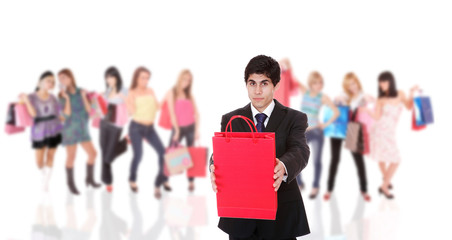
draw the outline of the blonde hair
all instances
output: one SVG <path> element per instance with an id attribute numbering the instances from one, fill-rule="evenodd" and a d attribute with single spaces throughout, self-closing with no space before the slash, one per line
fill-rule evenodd
<path id="1" fill-rule="evenodd" d="M 188 74 L 190 77 L 190 82 L 189 86 L 182 90 L 188 99 L 190 99 L 192 98 L 191 91 L 193 76 L 190 70 L 189 69 L 185 69 L 181 71 L 174 87 L 173 88 L 173 94 L 175 99 L 176 97 L 177 91 L 181 84 L 183 80 L 183 77 Z"/>
<path id="2" fill-rule="evenodd" d="M 350 102 L 351 99 L 353 94 L 349 91 L 348 86 L 352 80 L 357 85 L 360 91 L 362 90 L 362 86 L 359 79 L 358 78 L 353 72 L 349 72 L 344 76 L 343 85 L 343 89 L 346 94 L 347 94 L 348 98 L 348 102 Z"/>
<path id="3" fill-rule="evenodd" d="M 308 79 L 308 86 L 311 87 L 314 83 L 319 82 L 323 85 L 324 83 L 322 75 L 318 72 L 316 71 L 314 71 L 310 73 Z"/>

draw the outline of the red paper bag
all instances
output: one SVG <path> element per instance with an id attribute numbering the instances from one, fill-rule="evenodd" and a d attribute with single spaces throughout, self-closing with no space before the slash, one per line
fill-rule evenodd
<path id="1" fill-rule="evenodd" d="M 187 177 L 206 177 L 207 161 L 207 148 L 203 147 L 189 147 L 189 151 L 193 164 L 193 166 L 187 170 Z"/>
<path id="2" fill-rule="evenodd" d="M 163 106 L 162 104 L 161 112 L 159 120 L 159 126 L 165 129 L 170 130 L 172 129 L 172 125 L 170 116 L 169 109 L 167 101 L 164 101 Z"/>
<path id="3" fill-rule="evenodd" d="M 237 115 L 231 118 L 226 128 L 226 132 L 216 132 L 213 138 L 213 146 L 216 183 L 218 188 L 217 197 L 217 202 L 218 216 L 222 217 L 275 220 L 277 208 L 277 192 L 274 191 L 273 184 L 274 167 L 276 163 L 275 158 L 275 133 L 270 133 L 266 132 L 258 133 L 256 127 L 252 121 L 246 117 Z M 237 118 L 246 120 L 252 132 L 230 132 L 231 121 Z"/>

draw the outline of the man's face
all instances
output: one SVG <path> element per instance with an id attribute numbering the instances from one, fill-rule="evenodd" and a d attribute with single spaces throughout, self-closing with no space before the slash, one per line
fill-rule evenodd
<path id="1" fill-rule="evenodd" d="M 260 112 L 264 111 L 266 108 L 273 100 L 274 91 L 279 87 L 278 83 L 275 87 L 270 78 L 269 78 L 263 74 L 259 74 L 253 73 L 255 74 L 250 74 L 247 80 L 246 86 L 248 91 L 248 95 L 254 107 Z"/>

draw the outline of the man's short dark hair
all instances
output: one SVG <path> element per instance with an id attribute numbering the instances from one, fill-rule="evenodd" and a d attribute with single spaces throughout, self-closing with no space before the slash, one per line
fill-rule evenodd
<path id="1" fill-rule="evenodd" d="M 270 78 L 275 87 L 280 80 L 280 69 L 279 64 L 276 60 L 271 57 L 263 55 L 258 55 L 250 60 L 246 67 L 244 78 L 245 76 L 245 81 L 246 83 L 248 79 L 251 74 L 263 74 L 269 78 Z"/>

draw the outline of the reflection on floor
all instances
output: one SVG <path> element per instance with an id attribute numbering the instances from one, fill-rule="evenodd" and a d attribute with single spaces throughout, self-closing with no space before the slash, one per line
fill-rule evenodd
<path id="1" fill-rule="evenodd" d="M 50 193 L 44 193 L 37 206 L 35 221 L 32 227 L 31 239 L 36 240 L 46 239 L 50 240 L 63 239 L 99 239 L 103 240 L 130 239 L 136 240 L 161 239 L 161 234 L 165 227 L 168 227 L 170 239 L 201 239 L 197 237 L 196 226 L 207 226 L 207 215 L 206 200 L 205 196 L 201 196 L 189 195 L 185 198 L 173 197 L 164 193 L 159 203 L 157 218 L 151 226 L 145 229 L 143 225 L 143 213 L 140 209 L 137 199 L 137 195 L 133 193 L 129 193 L 130 207 L 130 211 L 133 215 L 130 227 L 127 222 L 113 211 L 112 206 L 113 196 L 105 191 L 101 193 L 101 211 L 98 238 L 92 238 L 93 231 L 98 219 L 95 213 L 94 202 L 94 191 L 87 191 L 86 198 L 86 212 L 82 214 L 86 216 L 85 221 L 80 225 L 76 217 L 81 214 L 75 212 L 73 196 L 68 193 L 65 206 L 66 223 L 60 228 L 55 220 L 53 207 Z"/>
<path id="2" fill-rule="evenodd" d="M 207 213 L 207 197 L 202 195 L 173 196 L 169 194 L 163 194 L 162 199 L 158 201 L 156 211 L 142 211 L 139 202 L 139 195 L 131 193 L 121 200 L 128 200 L 128 204 L 121 203 L 121 208 L 130 213 L 131 217 L 118 215 L 113 206 L 114 196 L 104 191 L 95 193 L 95 190 L 88 190 L 82 199 L 85 203 L 82 208 L 76 208 L 74 198 L 71 194 L 67 194 L 62 215 L 64 220 L 58 224 L 55 216 L 53 203 L 50 193 L 43 193 L 42 197 L 38 199 L 34 220 L 31 229 L 31 240 L 82 239 L 118 240 L 123 239 L 141 240 L 148 239 L 187 239 L 191 240 L 200 239 L 208 239 L 211 231 L 220 236 L 228 237 L 216 228 L 217 218 L 208 223 L 208 215 L 216 217 L 215 213 Z M 333 194 L 328 202 L 320 198 L 305 201 L 310 222 L 311 234 L 298 239 L 321 240 L 362 240 L 397 239 L 399 209 L 396 200 L 388 200 L 384 198 L 376 199 L 376 211 L 366 213 L 365 211 L 369 204 L 364 202 L 361 196 L 357 196 L 353 211 L 349 211 L 350 220 L 343 224 L 342 220 L 343 208 L 339 208 L 338 198 Z M 100 195 L 100 209 L 95 208 L 95 198 Z M 152 221 L 147 223 L 143 220 L 151 215 Z M 83 209 L 81 212 L 76 209 Z"/>
<path id="3" fill-rule="evenodd" d="M 310 219 L 311 234 L 307 236 L 299 238 L 297 239 L 322 240 L 378 240 L 397 239 L 398 220 L 399 210 L 396 200 L 389 200 L 385 198 L 377 199 L 379 202 L 378 210 L 374 213 L 366 217 L 364 216 L 366 204 L 367 205 L 361 196 L 357 196 L 356 206 L 349 222 L 344 226 L 341 221 L 341 215 L 337 197 L 333 194 L 328 202 L 324 202 L 319 198 L 315 199 L 313 205 L 313 215 Z M 322 205 L 328 205 L 330 210 L 329 220 L 330 227 L 329 231 L 325 232 L 323 218 Z"/>

